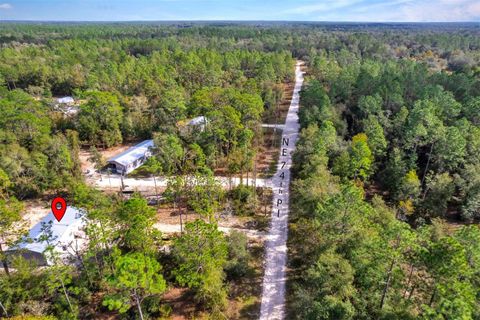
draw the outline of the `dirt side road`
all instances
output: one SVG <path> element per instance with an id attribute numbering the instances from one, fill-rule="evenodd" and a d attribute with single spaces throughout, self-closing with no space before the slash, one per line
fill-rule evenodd
<path id="1" fill-rule="evenodd" d="M 263 283 L 262 294 L 260 318 L 262 320 L 272 319 L 280 320 L 285 318 L 285 299 L 286 271 L 288 225 L 290 170 L 292 162 L 292 155 L 295 150 L 295 146 L 299 133 L 298 113 L 299 105 L 299 95 L 303 82 L 303 73 L 301 70 L 301 62 L 297 62 L 295 73 L 296 77 L 294 92 L 285 123 L 280 150 L 280 155 L 276 173 L 272 179 L 273 193 L 273 202 L 270 228 L 266 240 L 265 246 L 266 254 L 265 271 Z"/>

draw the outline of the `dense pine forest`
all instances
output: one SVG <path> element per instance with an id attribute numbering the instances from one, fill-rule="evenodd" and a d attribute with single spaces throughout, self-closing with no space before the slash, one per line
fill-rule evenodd
<path id="1" fill-rule="evenodd" d="M 293 186 L 291 254 L 292 279 L 291 290 L 291 316 L 300 319 L 475 319 L 480 317 L 479 301 L 480 233 L 477 223 L 480 216 L 479 151 L 480 134 L 478 118 L 480 99 L 478 30 L 472 34 L 424 31 L 413 32 L 413 37 L 388 32 L 392 38 L 381 45 L 369 40 L 370 34 L 348 35 L 356 39 L 350 48 L 337 50 L 320 49 L 308 54 L 308 70 L 311 78 L 302 94 L 301 124 L 303 128 L 294 163 L 297 178 Z"/>
<path id="2" fill-rule="evenodd" d="M 243 233 L 219 231 L 217 220 L 227 208 L 235 215 L 252 215 L 261 210 L 259 189 L 242 185 L 226 191 L 213 178 L 218 171 L 233 176 L 255 175 L 263 137 L 261 124 L 272 118 L 281 121 L 278 114 L 294 76 L 295 59 L 305 62 L 306 79 L 300 102 L 301 137 L 295 154 L 290 218 L 288 304 L 289 319 L 480 319 L 480 60 L 480 28 L 478 24 L 205 23 L 173 23 L 0 23 L 0 258 L 4 269 L 0 276 L 0 316 L 24 319 L 166 319 L 183 307 L 166 299 L 173 289 L 182 290 L 182 298 L 195 306 L 189 317 L 251 319 L 259 316 L 256 303 L 232 313 L 232 299 L 247 304 L 249 297 L 237 298 L 237 289 L 260 270 L 252 263 L 254 250 Z M 88 149 L 98 171 L 106 165 L 98 151 L 143 139 L 154 139 L 156 148 L 143 168 L 147 174 L 173 177 L 161 197 L 175 207 L 183 205 L 200 217 L 186 223 L 178 236 L 168 237 L 157 230 L 157 208 L 136 192 L 129 199 L 118 193 L 105 193 L 85 183 L 78 153 Z M 46 249 L 54 265 L 40 269 L 27 260 L 9 255 L 6 249 L 20 242 L 28 229 L 23 220 L 26 202 L 59 194 L 86 211 L 88 248 L 72 253 L 73 264 L 64 263 L 51 249 Z M 187 135 L 180 129 L 182 123 L 200 115 L 208 119 L 207 129 Z M 74 96 L 79 111 L 68 115 L 55 102 L 56 97 Z M 186 179 L 187 175 L 196 177 L 193 186 Z"/>

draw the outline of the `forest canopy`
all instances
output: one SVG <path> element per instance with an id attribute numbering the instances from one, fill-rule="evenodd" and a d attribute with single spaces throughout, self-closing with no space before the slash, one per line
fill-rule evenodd
<path id="1" fill-rule="evenodd" d="M 219 231 L 217 219 L 227 198 L 232 209 L 247 215 L 256 210 L 256 189 L 243 185 L 226 192 L 214 178 L 215 170 L 223 170 L 229 176 L 253 172 L 262 137 L 262 122 L 276 113 L 294 78 L 295 60 L 304 61 L 306 74 L 299 113 L 301 132 L 293 162 L 288 246 L 290 275 L 288 310 L 291 319 L 476 319 L 480 317 L 480 233 L 478 225 L 480 217 L 480 29 L 477 24 L 370 24 L 258 22 L 238 23 L 4 23 L 0 23 L 0 258 L 5 271 L 0 276 L 0 316 L 31 316 L 35 319 L 75 319 L 110 314 L 119 318 L 168 317 L 172 309 L 163 299 L 169 288 L 179 288 L 212 319 L 224 319 L 232 281 L 242 282 L 250 270 L 251 247 L 244 233 Z M 160 175 L 171 177 L 161 198 L 176 207 L 182 205 L 200 218 L 183 223 L 180 208 L 181 234 L 168 240 L 157 230 L 157 208 L 140 195 L 106 194 L 85 184 L 79 153 L 88 149 L 99 172 L 106 163 L 99 151 L 151 138 L 156 146 L 144 169 L 154 179 Z M 64 264 L 54 256 L 52 267 L 39 269 L 22 259 L 10 259 L 2 248 L 15 245 L 26 233 L 22 220 L 26 201 L 36 200 L 59 193 L 86 211 L 88 246 L 84 252 L 75 252 L 76 266 Z M 185 130 L 185 124 L 196 117 L 207 119 L 202 130 Z M 74 103 L 65 107 L 57 98 L 72 96 Z M 186 177 L 199 183 L 190 185 Z"/>
<path id="2" fill-rule="evenodd" d="M 478 261 L 475 257 L 480 251 L 478 243 L 480 210 L 478 199 L 479 130 L 477 101 L 480 94 L 478 46 L 470 42 L 468 49 L 456 42 L 460 34 L 417 32 L 414 41 L 397 46 L 393 40 L 387 43 L 395 53 L 393 57 L 384 54 L 356 54 L 355 49 L 332 51 L 322 49 L 310 53 L 307 64 L 309 77 L 301 96 L 302 106 L 300 110 L 301 135 L 294 161 L 296 178 L 291 189 L 293 194 L 290 245 L 291 255 L 290 263 L 295 272 L 291 292 L 291 317 L 302 319 L 474 319 L 479 317 Z M 371 42 L 357 33 L 360 48 L 368 52 Z M 459 47 L 454 49 L 442 41 L 443 36 Z M 438 37 L 437 47 L 429 45 L 429 37 Z M 408 39 L 408 30 L 398 38 Z"/>

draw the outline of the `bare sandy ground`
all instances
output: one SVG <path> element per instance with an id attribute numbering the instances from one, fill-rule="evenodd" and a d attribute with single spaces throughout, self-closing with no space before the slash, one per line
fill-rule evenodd
<path id="1" fill-rule="evenodd" d="M 126 190 L 151 191 L 155 188 L 155 182 L 158 188 L 167 188 L 168 178 L 160 176 L 154 179 L 153 177 L 145 178 L 135 178 L 123 177 L 123 184 Z M 89 183 L 101 189 L 107 189 L 120 190 L 122 183 L 122 178 L 118 175 L 96 174 L 88 178 Z M 240 178 L 236 177 L 229 178 L 225 177 L 217 176 L 216 179 L 223 187 L 227 189 L 239 185 L 242 181 Z M 243 184 L 251 186 L 255 185 L 257 187 L 271 187 L 271 183 L 270 179 L 257 178 L 256 180 L 243 178 L 243 183 Z M 191 176 L 190 179 L 194 179 Z"/>

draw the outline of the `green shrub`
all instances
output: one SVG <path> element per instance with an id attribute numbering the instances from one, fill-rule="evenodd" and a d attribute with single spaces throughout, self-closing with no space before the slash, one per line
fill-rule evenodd
<path id="1" fill-rule="evenodd" d="M 229 196 L 232 202 L 232 207 L 235 215 L 242 216 L 251 216 L 255 214 L 256 209 L 257 205 L 257 201 L 253 187 L 242 185 L 238 185 L 230 191 Z"/>
<path id="2" fill-rule="evenodd" d="M 238 231 L 232 230 L 229 235 L 227 239 L 228 243 L 228 261 L 225 268 L 226 274 L 229 279 L 237 279 L 243 276 L 248 272 L 249 268 L 248 262 L 250 257 L 250 254 L 248 250 L 248 241 L 247 236 L 243 233 Z"/>

